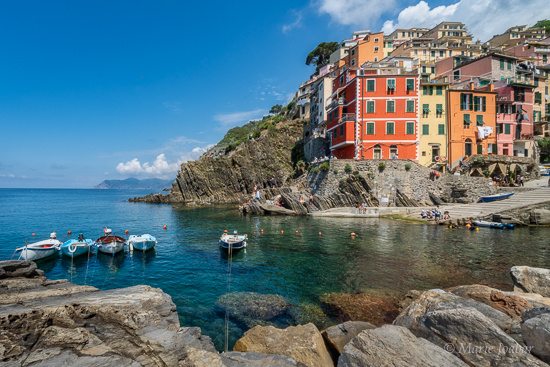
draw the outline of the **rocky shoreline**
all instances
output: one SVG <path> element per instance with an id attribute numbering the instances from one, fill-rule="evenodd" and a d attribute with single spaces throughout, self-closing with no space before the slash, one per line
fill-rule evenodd
<path id="1" fill-rule="evenodd" d="M 143 285 L 105 291 L 88 286 L 79 286 L 64 280 L 48 280 L 32 261 L 1 261 L 0 269 L 0 366 L 178 366 L 182 367 L 293 366 L 325 367 L 378 366 L 547 366 L 550 361 L 550 270 L 521 266 L 513 267 L 510 272 L 514 285 L 514 291 L 503 291 L 482 285 L 465 285 L 444 290 L 410 291 L 399 303 L 399 313 L 391 323 L 382 316 L 375 325 L 365 321 L 360 311 L 344 316 L 350 320 L 321 331 L 311 323 L 281 329 L 269 325 L 269 320 L 289 313 L 289 304 L 280 296 L 268 295 L 252 298 L 247 294 L 230 294 L 219 299 L 216 305 L 222 312 L 241 310 L 242 322 L 252 327 L 236 343 L 232 352 L 218 353 L 209 337 L 201 334 L 201 328 L 180 326 L 175 306 L 170 296 L 158 289 Z M 361 295 L 356 295 L 346 301 L 361 309 L 363 300 Z M 334 296 L 328 295 L 323 302 L 335 305 Z M 266 320 L 267 325 L 253 321 L 259 319 Z"/>

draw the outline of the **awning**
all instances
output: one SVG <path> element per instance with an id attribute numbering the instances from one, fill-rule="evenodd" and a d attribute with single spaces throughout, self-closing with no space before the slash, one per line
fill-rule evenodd
<path id="1" fill-rule="evenodd" d="M 473 173 L 477 172 L 482 176 L 483 176 L 483 172 L 482 172 L 481 168 L 477 167 L 478 168 L 472 168 L 470 171 L 470 175 L 471 177 Z"/>
<path id="2" fill-rule="evenodd" d="M 336 94 L 337 96 L 341 91 L 345 89 L 345 87 L 340 87 L 342 88 L 338 88 L 337 91 L 332 94 L 329 98 L 333 98 Z"/>
<path id="3" fill-rule="evenodd" d="M 502 173 L 505 174 L 506 174 L 507 170 L 506 172 L 506 166 L 502 163 L 498 163 L 498 166 Z"/>
<path id="4" fill-rule="evenodd" d="M 497 165 L 497 163 L 494 163 L 490 165 L 489 165 L 488 170 L 491 174 L 494 171 Z"/>
<path id="5" fill-rule="evenodd" d="M 510 171 L 515 172 L 517 165 L 518 164 L 512 163 L 510 166 Z"/>

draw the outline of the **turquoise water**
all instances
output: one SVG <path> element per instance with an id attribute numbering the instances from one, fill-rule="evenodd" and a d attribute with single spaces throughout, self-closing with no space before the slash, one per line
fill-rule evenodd
<path id="1" fill-rule="evenodd" d="M 212 337 L 218 349 L 223 349 L 224 317 L 216 312 L 215 301 L 227 291 L 228 258 L 218 247 L 218 240 L 223 230 L 236 230 L 249 235 L 248 248 L 233 258 L 231 290 L 283 295 L 296 309 L 300 321 L 314 321 L 320 328 L 336 322 L 322 313 L 320 298 L 323 294 L 367 292 L 395 298 L 412 289 L 443 288 L 461 284 L 484 283 L 498 287 L 510 287 L 511 283 L 508 273 L 511 266 L 522 265 L 550 268 L 549 247 L 550 229 L 532 227 L 509 230 L 482 229 L 476 232 L 388 220 L 290 217 L 241 216 L 235 206 L 215 206 L 195 208 L 178 205 L 156 205 L 126 202 L 128 198 L 149 193 L 138 190 L 98 190 L 0 189 L 0 260 L 9 259 L 16 247 L 24 245 L 26 238 L 31 242 L 46 239 L 51 231 L 56 231 L 60 240 L 64 242 L 70 229 L 74 239 L 81 231 L 88 238 L 97 239 L 106 225 L 122 237 L 126 228 L 132 234 L 150 233 L 158 238 L 156 250 L 146 253 L 123 253 L 114 257 L 102 254 L 72 260 L 61 257 L 37 263 L 50 279 L 68 279 L 77 284 L 85 284 L 106 289 L 142 284 L 161 288 L 171 296 L 177 307 L 182 326 L 201 326 L 204 333 Z M 233 321 L 230 325 L 230 348 L 247 328 Z M 351 231 L 357 234 L 355 240 L 350 237 Z"/>

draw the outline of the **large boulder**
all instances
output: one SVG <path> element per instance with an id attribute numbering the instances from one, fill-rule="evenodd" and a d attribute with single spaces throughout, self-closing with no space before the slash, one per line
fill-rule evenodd
<path id="1" fill-rule="evenodd" d="M 364 330 L 370 329 L 374 329 L 377 327 L 367 322 L 355 321 L 350 321 L 333 326 L 321 332 L 328 346 L 339 355 L 341 354 L 344 347 L 347 343 Z"/>
<path id="2" fill-rule="evenodd" d="M 550 306 L 550 298 L 546 298 L 534 293 L 510 292 L 502 291 L 482 285 L 467 285 L 465 286 L 459 286 L 448 289 L 447 291 L 467 299 L 471 299 L 488 305 L 514 318 L 520 318 L 523 311 L 536 307 L 543 307 Z"/>
<path id="3" fill-rule="evenodd" d="M 295 360 L 294 358 L 286 356 L 261 354 L 253 352 L 246 353 L 238 352 L 229 352 L 221 354 L 221 359 L 226 367 L 265 367 L 269 366 L 286 367 L 307 367 L 306 365 Z"/>
<path id="4" fill-rule="evenodd" d="M 35 263 L 31 261 L 9 260 L 7 261 L 0 261 L 0 279 L 21 277 L 24 278 L 30 278 L 44 275 L 44 271 L 38 270 Z"/>
<path id="5" fill-rule="evenodd" d="M 220 296 L 216 302 L 216 311 L 224 316 L 228 312 L 230 317 L 238 323 L 245 325 L 248 329 L 258 325 L 265 326 L 289 326 L 293 324 L 292 319 L 291 306 L 285 298 L 279 295 L 267 294 L 263 294 L 252 292 L 234 292 Z"/>
<path id="6" fill-rule="evenodd" d="M 466 367 L 467 365 L 454 355 L 423 339 L 415 337 L 407 328 L 391 325 L 386 325 L 376 329 L 363 331 L 345 346 L 338 362 L 338 367 L 377 367 L 381 366 L 408 367 Z"/>
<path id="7" fill-rule="evenodd" d="M 549 225 L 550 223 L 550 210 L 544 209 L 535 209 L 529 212 L 529 220 L 531 224 L 542 225 Z"/>
<path id="8" fill-rule="evenodd" d="M 526 345 L 530 348 L 532 347 L 531 353 L 547 363 L 550 363 L 550 313 L 542 313 L 525 321 L 521 327 L 522 335 Z"/>
<path id="9" fill-rule="evenodd" d="M 457 355 L 470 366 L 511 366 L 518 367 L 549 366 L 530 354 L 530 348 L 521 345 L 495 325 L 490 319 L 474 308 L 464 308 L 460 309 L 446 309 L 427 312 L 423 319 L 424 326 L 432 332 L 444 349 Z"/>
<path id="10" fill-rule="evenodd" d="M 398 302 L 398 311 L 400 312 L 407 308 L 412 302 L 416 300 L 421 296 L 422 292 L 416 290 L 412 290 L 406 293 Z"/>
<path id="11" fill-rule="evenodd" d="M 440 310 L 448 310 L 470 308 L 476 309 L 496 324 L 499 328 L 508 333 L 515 333 L 519 331 L 519 320 L 515 320 L 503 313 L 483 303 L 478 302 L 472 299 L 466 299 L 442 290 L 434 289 L 425 292 L 405 310 L 398 316 L 394 322 L 395 325 L 406 327 L 414 333 L 418 337 L 422 337 L 443 347 L 445 343 L 424 325 L 424 321 L 425 315 L 429 312 Z"/>
<path id="12" fill-rule="evenodd" d="M 550 297 L 550 270 L 546 269 L 523 266 L 513 266 L 510 271 L 511 276 L 514 283 L 514 290 L 529 293 L 536 293 L 546 297 Z"/>
<path id="13" fill-rule="evenodd" d="M 292 357 L 297 361 L 302 363 L 309 367 L 333 367 L 332 359 L 325 346 L 322 335 L 312 323 L 305 325 L 301 325 L 284 329 L 279 329 L 269 326 L 265 327 L 257 326 L 247 331 L 236 343 L 232 350 L 242 352 L 256 352 L 262 354 L 277 354 Z"/>
<path id="14" fill-rule="evenodd" d="M 264 211 L 266 214 L 281 215 L 297 215 L 295 214 L 297 213 L 292 210 L 287 209 L 283 207 L 280 207 L 276 205 L 268 204 L 264 203 L 264 204 L 259 205 L 260 209 Z"/>

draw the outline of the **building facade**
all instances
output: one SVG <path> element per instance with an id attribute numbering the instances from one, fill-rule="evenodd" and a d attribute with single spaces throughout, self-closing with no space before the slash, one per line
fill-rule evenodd
<path id="1" fill-rule="evenodd" d="M 419 164 L 426 166 L 444 165 L 446 163 L 448 154 L 447 149 L 447 119 L 446 102 L 448 83 L 438 82 L 433 83 L 427 82 L 420 82 L 419 110 Z"/>

